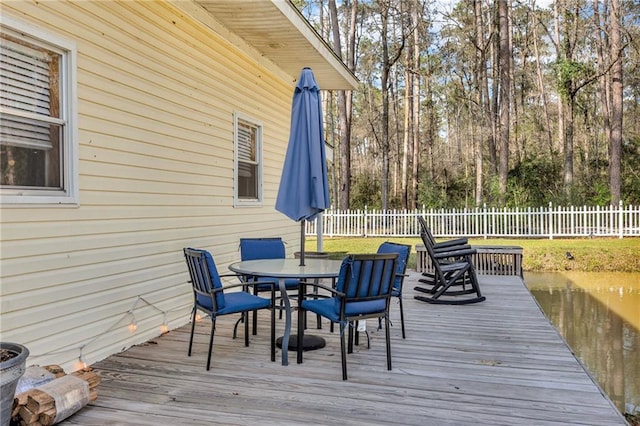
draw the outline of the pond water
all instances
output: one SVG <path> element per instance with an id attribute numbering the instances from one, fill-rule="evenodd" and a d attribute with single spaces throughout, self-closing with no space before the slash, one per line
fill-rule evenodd
<path id="1" fill-rule="evenodd" d="M 635 414 L 640 413 L 640 273 L 593 273 L 564 272 L 560 273 L 525 273 L 525 283 L 538 302 L 545 314 L 552 322 L 580 360 L 620 411 Z"/>

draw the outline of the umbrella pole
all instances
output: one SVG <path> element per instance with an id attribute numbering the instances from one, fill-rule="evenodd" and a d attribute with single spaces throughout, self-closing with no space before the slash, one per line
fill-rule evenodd
<path id="1" fill-rule="evenodd" d="M 301 224 L 301 235 L 300 242 L 301 240 L 300 257 L 300 266 L 305 266 L 305 222 L 303 218 L 300 222 Z"/>
<path id="2" fill-rule="evenodd" d="M 323 250 L 323 214 L 321 211 L 317 216 L 316 220 L 317 240 L 317 252 L 322 254 Z"/>

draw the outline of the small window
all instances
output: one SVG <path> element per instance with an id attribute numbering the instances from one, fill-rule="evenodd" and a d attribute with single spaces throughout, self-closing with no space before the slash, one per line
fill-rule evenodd
<path id="1" fill-rule="evenodd" d="M 235 172 L 234 181 L 235 197 L 234 206 L 253 205 L 261 205 L 262 199 L 262 126 L 256 121 L 237 113 L 234 116 L 234 167 Z"/>
<path id="2" fill-rule="evenodd" d="M 77 203 L 77 186 L 75 110 L 75 46 L 55 37 L 4 17 L 0 34 L 0 189 L 3 203 Z"/>

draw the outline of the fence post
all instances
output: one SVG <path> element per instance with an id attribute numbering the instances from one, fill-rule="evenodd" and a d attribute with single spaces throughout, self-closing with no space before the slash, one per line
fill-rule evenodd
<path id="1" fill-rule="evenodd" d="M 331 209 L 331 218 L 327 220 L 327 224 L 330 230 L 329 233 L 330 236 L 333 237 L 335 236 L 337 228 L 337 217 L 339 210 L 335 207 Z"/>
<path id="2" fill-rule="evenodd" d="M 483 233 L 484 239 L 487 239 L 487 230 L 488 226 L 487 207 L 485 202 L 483 205 Z"/>
<path id="3" fill-rule="evenodd" d="M 363 212 L 363 235 L 366 239 L 367 235 L 367 206 L 365 205 Z"/>
<path id="4" fill-rule="evenodd" d="M 575 223 L 574 212 L 575 210 L 573 205 L 571 205 L 570 208 L 570 230 L 569 232 L 571 235 L 575 234 Z"/>
<path id="5" fill-rule="evenodd" d="M 623 211 L 623 207 L 622 200 L 620 200 L 619 203 L 619 229 L 619 238 L 621 239 L 623 238 L 624 228 L 623 220 L 624 216 Z"/>
<path id="6" fill-rule="evenodd" d="M 552 202 L 549 202 L 548 218 L 549 222 L 548 221 L 549 227 L 549 239 L 553 239 L 553 217 L 552 206 Z"/>

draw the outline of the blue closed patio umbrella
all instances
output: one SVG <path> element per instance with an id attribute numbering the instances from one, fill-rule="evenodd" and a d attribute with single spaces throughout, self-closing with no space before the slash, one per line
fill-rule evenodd
<path id="1" fill-rule="evenodd" d="M 329 196 L 325 148 L 324 143 L 322 110 L 319 89 L 311 68 L 304 68 L 301 73 L 293 95 L 290 135 L 278 193 L 275 208 L 293 220 L 301 222 L 301 241 L 300 264 L 304 266 L 304 220 L 314 220 L 318 214 L 329 207 Z"/>

